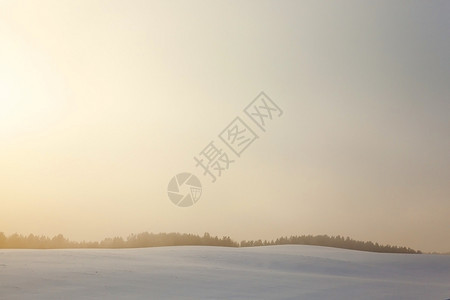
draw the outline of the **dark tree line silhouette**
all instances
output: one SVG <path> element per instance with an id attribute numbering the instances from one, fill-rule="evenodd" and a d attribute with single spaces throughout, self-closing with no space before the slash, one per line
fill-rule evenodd
<path id="1" fill-rule="evenodd" d="M 51 238 L 44 236 L 38 236 L 31 234 L 27 236 L 17 234 L 13 234 L 7 237 L 0 231 L 0 248 L 43 249 L 82 248 L 133 248 L 167 246 L 197 245 L 206 246 L 246 247 L 295 244 L 296 245 L 310 245 L 323 246 L 347 249 L 373 252 L 392 253 L 404 253 L 419 254 L 423 252 L 417 251 L 410 248 L 387 245 L 381 245 L 368 241 L 367 242 L 354 240 L 348 237 L 321 235 L 308 235 L 284 237 L 269 241 L 265 240 L 247 241 L 236 242 L 228 236 L 220 238 L 206 233 L 202 236 L 192 234 L 170 233 L 159 233 L 157 234 L 145 232 L 137 234 L 131 234 L 125 240 L 121 237 L 107 238 L 99 242 L 80 242 L 70 241 L 60 234 Z"/>
<path id="2" fill-rule="evenodd" d="M 264 246 L 269 245 L 285 245 L 289 244 L 302 245 L 310 245 L 331 247 L 372 252 L 389 253 L 403 253 L 420 254 L 423 252 L 414 250 L 410 248 L 387 245 L 381 245 L 368 241 L 362 241 L 354 240 L 348 237 L 337 236 L 319 235 L 314 236 L 312 235 L 304 235 L 300 236 L 283 237 L 270 241 L 264 241 L 260 240 L 254 241 L 242 241 L 240 244 L 241 247 Z"/>

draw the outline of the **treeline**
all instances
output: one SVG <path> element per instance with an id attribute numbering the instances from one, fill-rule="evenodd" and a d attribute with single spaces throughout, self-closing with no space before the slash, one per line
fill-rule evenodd
<path id="1" fill-rule="evenodd" d="M 40 249 L 82 248 L 138 248 L 147 247 L 170 246 L 195 245 L 214 246 L 239 247 L 239 243 L 234 241 L 229 237 L 218 238 L 217 236 L 213 237 L 206 233 L 202 236 L 191 234 L 169 233 L 159 233 L 157 234 L 145 232 L 137 234 L 131 234 L 125 239 L 121 237 L 106 238 L 99 242 L 88 242 L 84 241 L 80 242 L 70 241 L 60 234 L 51 238 L 44 236 L 38 236 L 31 234 L 27 236 L 16 234 L 7 237 L 0 231 L 0 248 Z"/>
<path id="2" fill-rule="evenodd" d="M 414 250 L 410 248 L 387 245 L 381 245 L 368 241 L 360 241 L 354 240 L 348 237 L 337 236 L 319 235 L 314 236 L 312 235 L 303 235 L 301 236 L 282 237 L 271 241 L 264 241 L 260 240 L 256 241 L 242 241 L 240 244 L 241 247 L 264 246 L 271 245 L 285 245 L 289 244 L 302 245 L 310 245 L 331 247 L 372 252 L 389 253 L 403 253 L 420 254 L 423 252 Z"/>
<path id="3" fill-rule="evenodd" d="M 269 241 L 265 240 L 247 241 L 236 242 L 228 236 L 220 238 L 206 233 L 202 236 L 192 234 L 170 233 L 159 233 L 157 234 L 145 232 L 137 234 L 131 234 L 125 239 L 121 237 L 107 238 L 99 242 L 88 242 L 84 241 L 80 242 L 70 241 L 60 234 L 51 238 L 44 236 L 38 236 L 31 234 L 27 236 L 16 234 L 6 236 L 0 231 L 0 248 L 43 249 L 82 248 L 136 248 L 147 247 L 170 246 L 196 245 L 203 246 L 248 247 L 293 244 L 300 245 L 314 245 L 356 250 L 375 252 L 392 253 L 410 253 L 417 254 L 421 253 L 410 248 L 385 245 L 380 245 L 377 243 L 360 241 L 354 240 L 348 237 L 321 235 L 308 235 L 284 237 Z"/>

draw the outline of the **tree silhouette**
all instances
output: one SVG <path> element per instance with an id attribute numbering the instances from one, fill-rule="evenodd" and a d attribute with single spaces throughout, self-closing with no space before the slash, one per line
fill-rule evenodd
<path id="1" fill-rule="evenodd" d="M 202 236 L 192 234 L 170 233 L 160 233 L 156 234 L 147 232 L 143 232 L 138 234 L 131 234 L 125 239 L 121 237 L 106 238 L 99 242 L 78 242 L 70 241 L 61 234 L 57 235 L 52 238 L 41 236 L 36 236 L 32 234 L 25 236 L 16 233 L 7 237 L 0 231 L 0 248 L 52 249 L 69 248 L 135 248 L 146 247 L 195 245 L 210 246 L 235 247 L 248 247 L 291 244 L 300 245 L 312 245 L 332 247 L 374 252 L 397 253 L 413 253 L 417 254 L 422 253 L 411 248 L 386 245 L 381 245 L 368 241 L 357 241 L 347 237 L 338 236 L 318 235 L 314 236 L 308 235 L 281 237 L 271 241 L 258 239 L 258 240 L 242 241 L 238 243 L 227 236 L 220 238 L 216 236 L 212 236 L 207 232 Z"/>

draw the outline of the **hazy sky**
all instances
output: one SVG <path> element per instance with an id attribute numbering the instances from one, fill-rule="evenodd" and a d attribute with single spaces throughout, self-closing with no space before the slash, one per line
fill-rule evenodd
<path id="1" fill-rule="evenodd" d="M 235 239 L 269 239 L 292 234 L 326 234 L 407 246 L 426 251 L 450 251 L 450 1 L 81 1 L 0 1 L 0 231 L 52 235 L 60 233 L 74 240 L 90 240 L 145 231 L 228 235 Z M 202 175 L 193 158 L 214 139 L 220 147 L 218 135 L 261 91 L 265 91 L 284 111 L 246 151 L 236 161 L 214 184 Z M 181 172 L 193 172 L 202 181 L 203 193 L 198 203 L 188 208 L 176 207 L 167 197 L 167 185 L 172 176 Z"/>

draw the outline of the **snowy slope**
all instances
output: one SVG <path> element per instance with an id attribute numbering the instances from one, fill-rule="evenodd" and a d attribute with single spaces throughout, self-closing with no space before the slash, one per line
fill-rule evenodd
<path id="1" fill-rule="evenodd" d="M 249 248 L 200 247 L 196 246 L 129 249 L 36 250 L 0 250 L 0 299 L 313 299 L 399 299 L 442 300 L 450 298 L 450 256 L 393 254 L 381 254 L 312 246 L 287 245 Z"/>

